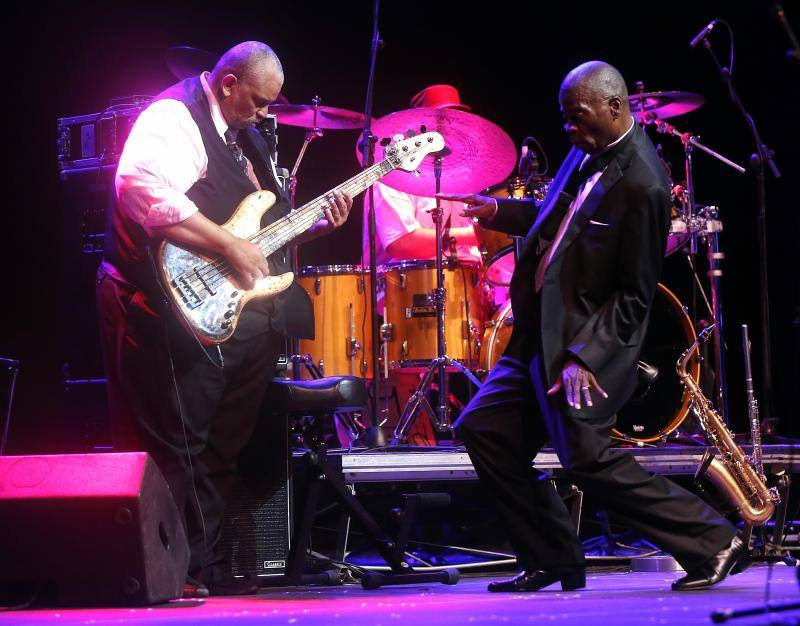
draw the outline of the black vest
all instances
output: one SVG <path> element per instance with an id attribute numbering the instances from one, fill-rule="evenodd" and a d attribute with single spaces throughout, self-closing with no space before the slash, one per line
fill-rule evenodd
<path id="1" fill-rule="evenodd" d="M 186 193 L 205 217 L 220 225 L 227 221 L 244 198 L 256 189 L 236 160 L 215 127 L 206 95 L 199 77 L 193 77 L 174 85 L 157 96 L 156 100 L 173 99 L 184 103 L 198 127 L 208 159 L 206 176 L 196 181 Z M 301 287 L 295 283 L 286 291 L 265 301 L 249 304 L 243 311 L 236 333 L 237 337 L 244 339 L 272 328 L 279 332 L 299 337 L 313 337 L 313 310 L 309 297 Z M 160 291 L 157 285 L 148 247 L 153 243 L 140 225 L 129 218 L 121 211 L 115 209 L 106 248 L 106 257 L 117 269 L 123 277 L 151 297 L 158 298 Z M 252 164 L 261 186 L 275 193 L 278 200 L 262 219 L 262 227 L 286 215 L 290 210 L 290 199 L 273 177 L 268 146 L 256 129 L 239 131 L 239 143 Z M 274 253 L 269 259 L 270 272 L 274 274 L 290 271 L 286 248 Z"/>

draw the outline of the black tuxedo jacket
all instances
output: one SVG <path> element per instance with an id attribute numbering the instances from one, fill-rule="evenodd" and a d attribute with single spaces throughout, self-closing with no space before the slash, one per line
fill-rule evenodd
<path id="1" fill-rule="evenodd" d="M 576 417 L 599 418 L 611 416 L 628 400 L 636 385 L 636 364 L 647 326 L 649 312 L 661 271 L 669 225 L 669 189 L 667 176 L 655 148 L 638 124 L 612 149 L 589 160 L 579 174 L 577 170 L 586 153 L 573 147 L 560 168 L 545 199 L 538 205 L 532 200 L 499 200 L 497 215 L 486 227 L 526 237 L 511 283 L 511 298 L 517 339 L 533 337 L 535 349 L 541 352 L 546 379 L 540 382 L 546 390 L 558 379 L 565 361 L 573 357 L 590 369 L 609 396 L 606 400 L 593 393 L 593 406 L 576 411 L 567 405 L 562 394 L 557 398 L 562 412 Z M 534 277 L 543 248 L 552 241 L 580 182 L 600 169 L 604 171 L 570 223 L 544 275 L 541 293 L 535 293 Z"/>

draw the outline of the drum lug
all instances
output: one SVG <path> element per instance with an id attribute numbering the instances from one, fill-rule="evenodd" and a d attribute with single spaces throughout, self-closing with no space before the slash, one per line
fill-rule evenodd
<path id="1" fill-rule="evenodd" d="M 401 356 L 404 360 L 407 357 L 409 352 L 408 347 L 408 341 L 404 340 L 401 345 Z"/>
<path id="2" fill-rule="evenodd" d="M 365 291 L 365 281 L 363 277 L 361 277 L 357 282 L 357 292 L 362 295 Z"/>
<path id="3" fill-rule="evenodd" d="M 392 323 L 383 323 L 380 328 L 380 336 L 382 342 L 388 342 L 394 340 L 394 327 Z"/>
<path id="4" fill-rule="evenodd" d="M 400 288 L 402 289 L 406 289 L 407 285 L 407 274 L 403 272 L 401 272 L 399 276 L 400 281 Z"/>
<path id="5" fill-rule="evenodd" d="M 320 296 L 321 292 L 321 288 L 322 282 L 320 276 L 315 279 L 314 286 L 315 294 Z"/>
<path id="6" fill-rule="evenodd" d="M 361 349 L 361 345 L 355 337 L 346 337 L 346 352 L 348 359 L 356 356 Z"/>
<path id="7" fill-rule="evenodd" d="M 361 372 L 362 376 L 368 373 L 368 364 L 366 360 L 362 358 L 361 365 Z"/>
<path id="8" fill-rule="evenodd" d="M 317 367 L 321 375 L 324 376 L 324 368 L 325 368 L 323 358 L 318 361 Z"/>

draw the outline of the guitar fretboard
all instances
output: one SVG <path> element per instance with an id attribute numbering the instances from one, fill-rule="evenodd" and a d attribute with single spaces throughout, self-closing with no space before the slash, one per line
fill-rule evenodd
<path id="1" fill-rule="evenodd" d="M 328 200 L 336 190 L 355 197 L 395 168 L 388 159 L 384 160 L 366 169 L 329 191 L 262 229 L 249 238 L 253 243 L 257 244 L 264 255 L 268 256 L 307 230 L 315 223 L 324 217 L 324 212 L 328 205 Z"/>

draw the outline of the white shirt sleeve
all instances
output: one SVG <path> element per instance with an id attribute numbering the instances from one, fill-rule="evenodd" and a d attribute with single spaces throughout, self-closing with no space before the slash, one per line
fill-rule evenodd
<path id="1" fill-rule="evenodd" d="M 152 227 L 179 223 L 198 211 L 198 207 L 185 194 L 195 182 L 207 174 L 207 156 L 199 129 L 186 106 L 177 100 L 165 99 L 154 102 L 139 116 L 125 144 L 116 174 L 115 185 L 119 208 L 149 233 Z"/>
<path id="2" fill-rule="evenodd" d="M 397 190 L 378 182 L 375 186 L 375 198 L 376 230 L 384 250 L 390 245 L 402 237 L 422 227 L 416 216 L 416 208 L 413 196 Z"/>

